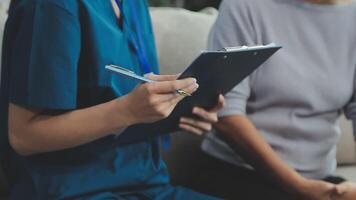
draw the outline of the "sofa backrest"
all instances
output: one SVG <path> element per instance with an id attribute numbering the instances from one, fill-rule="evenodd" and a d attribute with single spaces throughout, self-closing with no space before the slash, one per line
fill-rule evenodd
<path id="1" fill-rule="evenodd" d="M 0 49 L 0 55 L 3 55 L 1 54 L 2 50 L 1 52 L 2 46 L 2 42 L 4 27 L 7 17 L 7 12 L 9 5 L 10 0 L 0 0 L 0 46 L 1 44 Z M 0 64 L 1 62 L 1 56 L 0 57 Z M 1 70 L 1 66 L 0 68 Z"/>
<path id="2" fill-rule="evenodd" d="M 180 73 L 200 54 L 201 50 L 206 49 L 208 34 L 217 16 L 217 10 L 213 8 L 209 8 L 205 9 L 200 12 L 194 12 L 179 8 L 151 8 L 151 15 L 153 23 L 156 42 L 162 74 L 173 74 Z"/>
<path id="3" fill-rule="evenodd" d="M 209 8 L 205 9 L 200 12 L 192 12 L 187 10 L 176 8 L 151 8 L 151 13 L 161 69 L 162 74 L 175 74 L 180 73 L 200 54 L 201 50 L 206 49 L 208 35 L 211 28 L 217 17 L 217 10 L 213 8 Z M 172 145 L 170 150 L 163 153 L 170 172 L 172 182 L 181 185 L 190 181 L 193 176 L 198 168 L 196 165 L 199 161 L 199 149 L 202 138 L 188 133 L 179 132 L 172 135 Z"/>

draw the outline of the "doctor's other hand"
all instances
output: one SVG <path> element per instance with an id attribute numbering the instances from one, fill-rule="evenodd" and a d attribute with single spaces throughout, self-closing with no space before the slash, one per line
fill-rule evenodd
<path id="1" fill-rule="evenodd" d="M 176 93 L 177 89 L 182 89 L 187 92 L 191 94 L 197 90 L 199 86 L 196 79 L 192 78 L 188 78 L 180 80 L 177 80 L 177 75 L 158 75 L 150 74 L 146 77 L 157 82 L 143 84 L 138 86 L 130 93 L 122 98 L 119 98 L 118 101 L 123 101 L 125 106 L 122 110 L 122 112 L 125 112 L 128 122 L 127 126 L 139 123 L 151 123 L 165 118 L 169 116 L 175 107 L 184 97 Z"/>
<path id="2" fill-rule="evenodd" d="M 212 109 L 208 111 L 203 109 L 204 108 L 195 107 L 193 110 L 193 114 L 197 116 L 199 118 L 195 118 L 181 117 L 179 127 L 183 130 L 199 135 L 202 135 L 212 130 L 214 124 L 218 122 L 218 112 L 224 107 L 225 101 L 223 95 L 220 95 L 218 101 L 217 105 Z"/>

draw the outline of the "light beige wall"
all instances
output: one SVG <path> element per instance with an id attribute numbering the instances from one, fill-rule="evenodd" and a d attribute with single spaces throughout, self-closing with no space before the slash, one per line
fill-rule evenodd
<path id="1" fill-rule="evenodd" d="M 9 5 L 10 0 L 0 0 L 0 64 L 1 62 L 2 49 L 2 45 L 3 35 L 4 27 L 7 17 L 7 12 Z M 0 76 L 1 74 L 1 63 L 0 65 Z M 1 75 L 0 77 L 1 79 Z"/>

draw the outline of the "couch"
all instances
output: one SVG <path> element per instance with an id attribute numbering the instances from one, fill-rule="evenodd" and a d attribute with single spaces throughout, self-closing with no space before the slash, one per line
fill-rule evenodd
<path id="1" fill-rule="evenodd" d="M 151 11 L 156 39 L 162 74 L 175 74 L 183 71 L 185 67 L 191 63 L 196 56 L 200 54 L 200 51 L 206 48 L 207 39 L 209 31 L 215 20 L 218 14 L 217 10 L 210 8 L 205 9 L 200 12 L 193 12 L 177 8 L 152 8 Z M 172 147 L 168 152 L 164 152 L 164 156 L 168 166 L 171 176 L 173 182 L 179 184 L 187 185 L 199 169 L 198 164 L 201 160 L 199 148 L 202 138 L 197 136 L 182 132 L 173 134 L 173 143 Z M 353 137 L 352 127 L 351 123 L 341 116 L 340 123 L 342 134 L 338 148 L 338 158 L 339 166 L 336 174 L 343 176 L 351 180 L 356 181 L 356 149 L 355 141 Z"/>

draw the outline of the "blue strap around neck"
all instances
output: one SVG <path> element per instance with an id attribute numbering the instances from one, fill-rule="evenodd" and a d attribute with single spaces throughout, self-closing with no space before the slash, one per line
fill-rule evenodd
<path id="1" fill-rule="evenodd" d="M 137 15 L 137 10 L 132 8 L 131 7 L 132 19 L 133 27 L 131 27 L 126 18 L 124 13 L 123 2 L 122 0 L 115 0 L 120 10 L 121 16 L 129 29 L 133 29 L 132 30 L 128 30 L 133 34 L 129 34 L 129 39 L 134 48 L 140 64 L 141 71 L 145 74 L 151 73 L 152 71 L 148 60 L 145 52 L 146 48 L 146 47 L 142 34 L 142 29 L 140 24 L 139 23 L 139 19 Z"/>
<path id="2" fill-rule="evenodd" d="M 135 34 L 135 36 L 134 36 L 129 37 L 130 41 L 134 47 L 138 58 L 140 63 L 140 67 L 143 73 L 146 74 L 151 73 L 152 71 L 144 50 L 146 49 L 145 43 L 142 34 L 142 28 L 140 24 L 139 23 L 139 18 L 135 9 L 131 7 L 132 19 L 133 24 L 134 24 L 133 28 L 135 29 L 129 31 Z M 161 143 L 162 147 L 164 150 L 168 150 L 170 148 L 171 144 L 171 138 L 169 134 L 161 136 Z M 120 10 L 121 16 L 122 18 L 123 16 L 123 21 L 128 26 L 126 27 L 131 28 L 130 24 L 125 17 L 124 12 L 123 4 L 123 0 L 115 0 Z"/>

